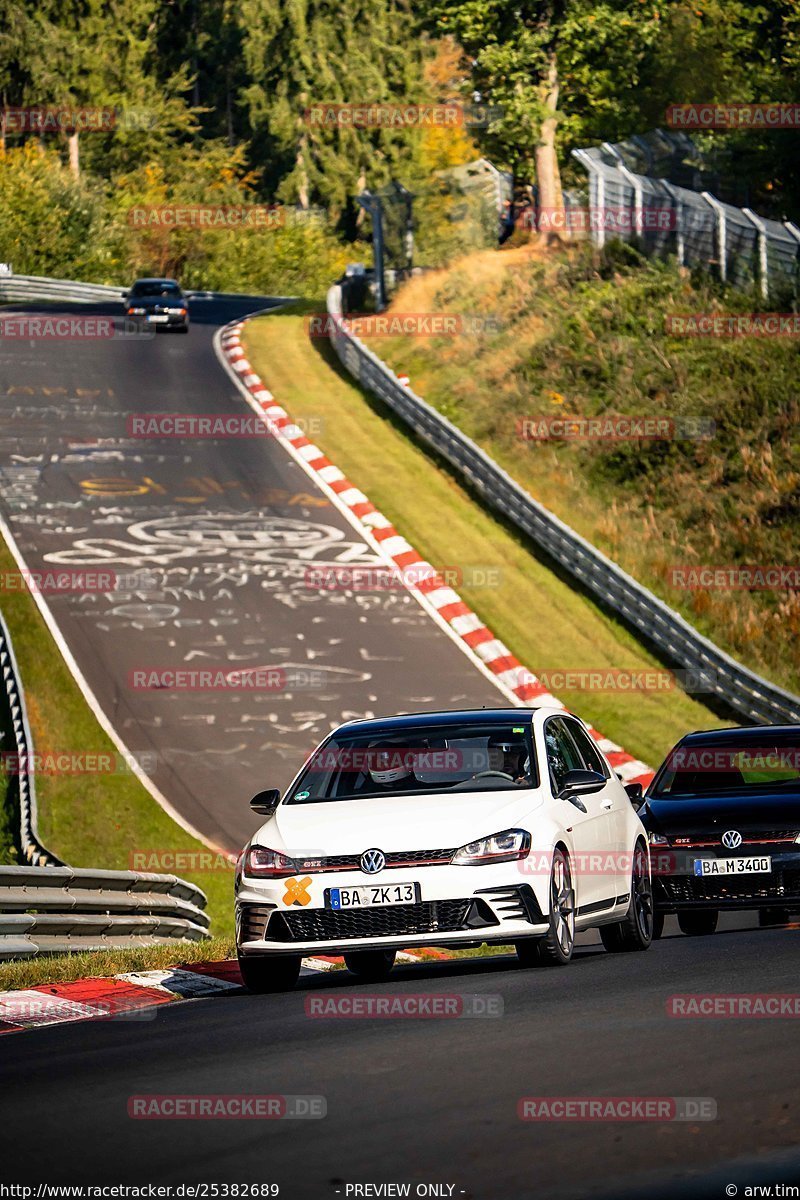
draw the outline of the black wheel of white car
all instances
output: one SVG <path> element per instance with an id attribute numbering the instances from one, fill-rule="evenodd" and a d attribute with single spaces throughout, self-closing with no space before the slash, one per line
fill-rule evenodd
<path id="1" fill-rule="evenodd" d="M 363 981 L 378 982 L 388 977 L 395 964 L 396 951 L 375 950 L 355 952 L 344 955 L 345 964 L 348 970 Z"/>
<path id="2" fill-rule="evenodd" d="M 274 993 L 291 989 L 298 979 L 301 967 L 301 957 L 296 955 L 268 956 L 257 955 L 247 956 L 239 955 L 238 962 L 243 981 L 249 991 L 260 994 Z"/>
<path id="3" fill-rule="evenodd" d="M 519 941 L 515 946 L 519 960 L 526 966 L 555 966 L 566 965 L 570 962 L 574 948 L 575 926 L 575 897 L 569 860 L 562 848 L 556 848 L 551 869 L 549 927 L 547 935 L 542 939 Z"/>
<path id="4" fill-rule="evenodd" d="M 631 896 L 628 912 L 623 922 L 602 926 L 599 931 L 604 948 L 610 952 L 625 952 L 647 950 L 652 943 L 654 923 L 652 887 L 647 852 L 640 842 L 636 847 L 634 854 L 631 878 Z"/>
<path id="5" fill-rule="evenodd" d="M 684 911 L 677 914 L 678 923 L 682 932 L 688 936 L 703 936 L 713 934 L 717 927 L 719 914 L 717 910 L 701 910 L 699 911 Z"/>

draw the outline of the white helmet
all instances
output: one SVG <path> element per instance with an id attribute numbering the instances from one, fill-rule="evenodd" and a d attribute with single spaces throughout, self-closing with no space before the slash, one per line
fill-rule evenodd
<path id="1" fill-rule="evenodd" d="M 410 755 L 406 748 L 385 741 L 375 743 L 369 747 L 368 766 L 370 777 L 374 783 L 383 786 L 399 782 L 411 776 L 412 770 L 409 761 Z"/>

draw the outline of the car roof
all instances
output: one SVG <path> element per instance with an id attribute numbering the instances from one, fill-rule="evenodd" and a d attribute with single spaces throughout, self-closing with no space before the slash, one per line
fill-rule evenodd
<path id="1" fill-rule="evenodd" d="M 518 723 L 529 723 L 535 710 L 513 707 L 498 709 L 477 709 L 434 711 L 350 721 L 339 727 L 349 734 L 400 733 L 412 729 L 429 728 L 461 724 L 472 721 L 501 725 L 514 721 Z"/>
<path id="2" fill-rule="evenodd" d="M 143 277 L 135 280 L 133 286 L 144 283 L 153 284 L 170 284 L 180 287 L 178 281 L 174 279 L 165 277 Z"/>
<path id="3" fill-rule="evenodd" d="M 716 745 L 730 743 L 734 744 L 739 741 L 748 739 L 762 734 L 800 737 L 800 724 L 771 724 L 767 723 L 736 727 L 692 731 L 680 739 L 679 745 L 712 743 Z"/>

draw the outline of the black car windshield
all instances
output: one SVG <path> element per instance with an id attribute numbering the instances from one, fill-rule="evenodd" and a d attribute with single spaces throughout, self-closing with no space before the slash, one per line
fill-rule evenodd
<path id="1" fill-rule="evenodd" d="M 309 803 L 385 796 L 498 790 L 537 786 L 537 777 L 528 724 L 506 724 L 472 722 L 444 726 L 375 730 L 355 735 L 342 730 L 315 752 L 285 802 L 289 804 Z"/>
<path id="2" fill-rule="evenodd" d="M 755 729 L 749 733 L 733 739 L 721 738 L 718 742 L 707 740 L 679 744 L 669 754 L 650 788 L 650 796 L 659 799 L 671 799 L 733 791 L 755 793 L 759 791 L 780 792 L 800 787 L 800 734 L 789 733 L 783 734 Z"/>
<path id="3" fill-rule="evenodd" d="M 181 298 L 182 294 L 179 286 L 175 283 L 156 281 L 152 282 L 136 283 L 129 294 L 138 298 L 147 297 L 160 297 Z"/>

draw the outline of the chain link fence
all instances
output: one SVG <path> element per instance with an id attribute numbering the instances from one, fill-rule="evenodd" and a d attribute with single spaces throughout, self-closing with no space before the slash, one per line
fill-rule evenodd
<path id="1" fill-rule="evenodd" d="M 718 198 L 709 190 L 698 191 L 674 182 L 681 152 L 687 152 L 692 142 L 685 136 L 656 131 L 674 154 L 657 157 L 646 138 L 572 151 L 574 157 L 588 173 L 588 207 L 584 230 L 568 211 L 566 223 L 570 233 L 585 234 L 600 248 L 611 237 L 638 243 L 649 256 L 675 255 L 681 266 L 705 269 L 724 282 L 742 289 L 757 288 L 764 301 L 797 296 L 800 267 L 800 228 L 792 222 L 767 218 Z M 641 173 L 659 166 L 670 178 Z M 696 171 L 693 177 L 703 182 L 702 174 Z"/>

